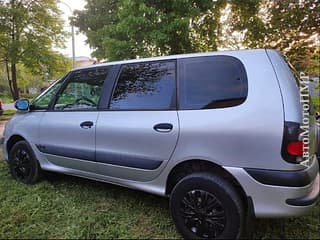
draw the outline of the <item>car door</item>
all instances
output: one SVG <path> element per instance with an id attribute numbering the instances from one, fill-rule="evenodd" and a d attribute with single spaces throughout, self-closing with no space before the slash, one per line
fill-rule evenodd
<path id="1" fill-rule="evenodd" d="M 96 123 L 99 113 L 98 108 L 102 90 L 109 71 L 109 67 L 96 67 L 87 69 L 79 70 L 72 72 L 61 88 L 51 104 L 48 111 L 45 112 L 40 124 L 39 143 L 37 146 L 39 150 L 47 160 L 55 165 L 63 167 L 91 172 L 95 172 L 94 160 L 95 162 L 95 135 Z"/>
<path id="2" fill-rule="evenodd" d="M 179 126 L 176 108 L 176 60 L 164 61 L 124 64 L 121 68 L 109 105 L 106 110 L 101 112 L 98 118 L 96 129 L 96 159 L 100 164 L 97 171 L 101 174 L 118 178 L 140 181 L 148 181 L 156 177 L 165 166 L 172 154 L 177 142 L 179 131 Z"/>

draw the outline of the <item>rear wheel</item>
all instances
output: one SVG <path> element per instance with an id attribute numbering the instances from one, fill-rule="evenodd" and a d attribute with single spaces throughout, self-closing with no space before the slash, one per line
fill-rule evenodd
<path id="1" fill-rule="evenodd" d="M 39 164 L 33 153 L 32 149 L 26 141 L 19 141 L 12 147 L 9 153 L 9 166 L 10 172 L 13 178 L 20 182 L 27 184 L 33 184 L 38 181 L 40 177 L 41 171 Z"/>
<path id="2" fill-rule="evenodd" d="M 177 228 L 184 238 L 188 239 L 225 238 L 230 239 L 239 238 L 242 232 L 242 226 L 244 222 L 244 214 L 243 205 L 239 196 L 235 189 L 228 181 L 208 173 L 194 173 L 185 177 L 177 183 L 171 194 L 170 203 L 171 213 Z"/>

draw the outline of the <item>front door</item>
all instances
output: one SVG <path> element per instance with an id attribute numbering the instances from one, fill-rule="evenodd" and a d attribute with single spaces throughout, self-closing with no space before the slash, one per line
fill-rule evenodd
<path id="1" fill-rule="evenodd" d="M 98 116 L 98 107 L 102 89 L 108 73 L 108 67 L 86 69 L 73 72 L 65 82 L 50 106 L 48 111 L 45 112 L 40 124 L 39 142 L 37 146 L 39 150 L 48 161 L 58 166 L 92 172 L 94 172 L 95 150 L 95 136 L 96 124 Z"/>

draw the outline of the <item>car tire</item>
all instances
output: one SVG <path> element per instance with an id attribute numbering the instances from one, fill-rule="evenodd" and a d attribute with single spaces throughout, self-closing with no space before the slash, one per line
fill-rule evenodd
<path id="1" fill-rule="evenodd" d="M 10 173 L 14 179 L 20 182 L 27 184 L 34 184 L 40 179 L 41 175 L 41 169 L 37 159 L 36 158 L 32 149 L 29 144 L 25 141 L 16 142 L 9 152 L 9 165 Z"/>
<path id="2" fill-rule="evenodd" d="M 180 180 L 175 186 L 170 197 L 170 208 L 173 219 L 178 230 L 185 239 L 212 239 L 216 238 L 221 239 L 235 239 L 241 237 L 245 216 L 243 204 L 239 195 L 233 186 L 228 181 L 224 179 L 209 173 L 200 172 L 198 173 L 193 173 Z"/>

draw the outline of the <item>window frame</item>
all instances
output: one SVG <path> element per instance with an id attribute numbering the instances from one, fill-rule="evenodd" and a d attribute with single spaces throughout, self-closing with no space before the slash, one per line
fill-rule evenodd
<path id="1" fill-rule="evenodd" d="M 198 56 L 182 58 L 179 58 L 177 63 L 178 85 L 178 89 L 177 94 L 178 98 L 177 103 L 177 110 L 181 111 L 185 111 L 192 110 L 190 111 L 201 110 L 209 110 L 222 109 L 241 106 L 242 105 L 247 101 L 249 93 L 249 84 L 247 72 L 245 66 L 241 60 L 236 57 L 228 55 L 209 55 L 205 56 Z M 188 63 L 194 63 L 198 62 L 199 59 L 203 59 L 206 58 L 219 58 L 224 60 L 225 61 L 229 61 L 231 60 L 233 64 L 237 64 L 237 66 L 240 66 L 242 74 L 247 85 L 247 90 L 246 95 L 244 99 L 241 103 L 234 105 L 222 107 L 200 108 L 195 107 L 191 108 L 192 107 L 187 107 L 187 108 L 182 106 L 183 99 L 181 98 L 187 93 L 183 93 L 183 90 L 181 82 L 186 80 L 181 77 L 185 75 L 183 71 L 185 62 L 188 61 Z"/>
<path id="2" fill-rule="evenodd" d="M 132 111 L 177 111 L 178 101 L 178 61 L 175 57 L 171 59 L 155 60 L 150 61 L 146 61 L 132 62 L 120 64 L 118 65 L 119 67 L 117 75 L 114 81 L 112 92 L 109 98 L 108 105 L 107 103 L 107 108 L 104 108 L 103 110 L 115 112 Z M 172 62 L 175 64 L 174 69 L 175 74 L 173 95 L 171 99 L 170 106 L 170 108 L 162 109 L 152 109 L 154 108 L 146 109 L 110 109 L 110 105 L 121 74 L 122 69 L 126 66 L 128 65 L 143 64 L 154 63 L 158 63 L 161 62 L 165 62 L 163 63 Z"/>

